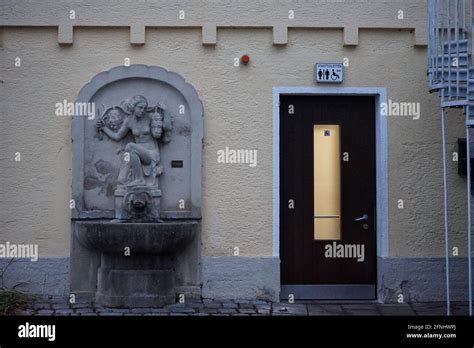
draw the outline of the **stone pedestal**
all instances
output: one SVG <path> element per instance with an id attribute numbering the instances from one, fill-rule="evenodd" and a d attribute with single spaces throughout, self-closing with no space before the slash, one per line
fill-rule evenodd
<path id="1" fill-rule="evenodd" d="M 147 254 L 133 256 L 133 257 L 116 254 L 101 253 L 101 265 L 98 270 L 97 277 L 97 285 L 96 302 L 107 307 L 159 307 L 176 302 L 176 297 L 174 289 L 174 276 L 173 263 L 171 259 L 164 256 L 147 255 Z"/>
<path id="2" fill-rule="evenodd" d="M 119 222 L 79 222 L 77 236 L 80 242 L 85 248 L 98 251 L 100 255 L 100 264 L 96 275 L 97 283 L 95 298 L 96 303 L 108 307 L 159 307 L 176 302 L 175 277 L 174 273 L 176 257 L 182 253 L 185 247 L 191 243 L 198 233 L 198 223 L 194 222 L 133 223 Z"/>

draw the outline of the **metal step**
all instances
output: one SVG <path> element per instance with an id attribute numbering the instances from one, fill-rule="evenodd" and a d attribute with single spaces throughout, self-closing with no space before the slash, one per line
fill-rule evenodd
<path id="1" fill-rule="evenodd" d="M 472 91 L 467 97 L 465 91 L 460 89 L 459 95 L 456 89 L 452 88 L 452 90 L 451 94 L 449 94 L 447 89 L 448 88 L 444 89 L 444 93 L 443 97 L 442 97 L 441 90 L 439 91 L 440 97 L 441 98 L 444 98 L 443 101 L 456 100 L 466 101 L 465 100 L 474 102 L 474 94 Z"/>
<path id="2" fill-rule="evenodd" d="M 470 54 L 464 53 L 459 55 L 448 55 L 438 56 L 434 58 L 431 62 L 431 66 L 434 68 L 441 68 L 443 65 L 446 69 L 450 67 L 455 69 L 458 67 L 462 67 L 467 68 L 469 62 L 468 59 L 470 56 Z M 456 64 L 457 61 L 457 66 Z"/>
<path id="3" fill-rule="evenodd" d="M 448 48 L 450 48 L 451 55 L 454 52 L 467 53 L 469 48 L 468 46 L 470 41 L 466 40 L 459 40 L 457 41 L 451 41 L 450 43 L 446 42 L 443 45 L 443 50 L 445 54 L 448 54 Z M 459 51 L 458 48 L 458 41 L 459 43 Z"/>
<path id="4" fill-rule="evenodd" d="M 441 107 L 444 108 L 456 108 L 466 106 L 464 105 L 469 105 L 470 102 L 466 100 L 458 100 L 452 101 L 452 100 L 450 101 L 442 101 L 441 103 Z"/>
<path id="5" fill-rule="evenodd" d="M 459 71 L 459 81 L 467 81 L 470 79 L 474 79 L 474 67 L 467 68 L 451 69 L 451 74 L 448 70 L 439 68 L 437 69 L 433 68 L 429 69 L 428 73 L 433 79 L 433 83 L 441 82 L 441 80 L 445 82 L 451 80 L 452 82 L 456 82 L 458 76 L 457 72 Z"/>
<path id="6" fill-rule="evenodd" d="M 459 94 L 455 93 L 458 91 L 452 92 L 454 93 L 448 94 L 447 88 L 443 90 L 440 90 L 439 95 L 440 99 L 441 97 L 441 102 L 453 101 L 459 101 L 461 106 L 466 104 L 464 102 L 474 103 L 474 92 L 471 92 L 467 97 L 465 91 L 461 90 Z"/>
<path id="7" fill-rule="evenodd" d="M 445 98 L 449 98 L 466 99 L 466 94 L 469 93 L 469 100 L 474 100 L 474 81 L 470 80 L 469 85 L 465 82 L 456 83 L 451 81 L 451 85 L 447 82 L 433 84 L 430 86 L 431 92 L 436 91 L 440 93 L 443 91 Z M 458 87 L 459 84 L 459 89 Z"/>
<path id="8" fill-rule="evenodd" d="M 474 79 L 470 79 L 467 81 L 459 81 L 459 83 L 456 83 L 456 81 L 451 81 L 451 84 L 449 81 L 445 81 L 436 85 L 438 89 L 439 88 L 448 88 L 457 89 L 458 84 L 459 86 L 459 88 L 463 90 L 465 90 L 468 88 L 470 88 L 473 92 L 474 90 Z"/>

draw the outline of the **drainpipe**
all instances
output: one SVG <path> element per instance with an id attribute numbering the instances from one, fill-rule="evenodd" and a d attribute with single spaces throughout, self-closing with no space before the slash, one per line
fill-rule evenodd
<path id="1" fill-rule="evenodd" d="M 450 289 L 449 266 L 449 251 L 448 224 L 448 208 L 447 173 L 446 146 L 445 127 L 445 112 L 444 108 L 441 108 L 441 115 L 442 137 L 443 159 L 443 172 L 444 194 L 444 223 L 445 245 L 445 257 L 446 279 L 446 292 L 447 312 L 447 316 L 450 316 L 450 311 L 451 307 L 450 304 Z M 441 89 L 441 93 L 444 94 L 443 89 Z"/>
<path id="2" fill-rule="evenodd" d="M 467 105 L 466 110 L 466 142 L 467 150 L 466 154 L 467 160 L 467 194 L 468 198 L 467 200 L 468 208 L 467 206 L 468 218 L 468 227 L 467 231 L 468 235 L 468 282 L 469 304 L 469 315 L 473 316 L 472 299 L 472 236 L 471 199 L 471 165 L 470 161 L 471 157 L 470 152 L 470 129 L 473 125 L 470 119 L 470 111 L 471 105 Z M 474 52 L 474 0 L 470 0 L 471 38 L 471 58 L 467 60 L 471 62 L 468 66 L 467 77 L 467 85 L 468 99 L 470 99 L 470 69 L 472 65 L 472 61 Z"/>
<path id="3" fill-rule="evenodd" d="M 472 256 L 471 233 L 472 228 L 471 223 L 471 166 L 470 161 L 471 157 L 470 152 L 470 130 L 472 126 L 469 118 L 470 106 L 467 106 L 466 121 L 466 143 L 467 151 L 466 149 L 467 175 L 467 210 L 468 220 L 467 237 L 468 245 L 467 249 L 468 257 L 468 283 L 469 305 L 469 315 L 472 316 Z"/>

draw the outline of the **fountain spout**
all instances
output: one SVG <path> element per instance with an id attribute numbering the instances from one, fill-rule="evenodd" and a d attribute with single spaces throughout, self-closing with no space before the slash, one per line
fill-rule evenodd
<path id="1" fill-rule="evenodd" d="M 132 206 L 136 212 L 137 213 L 139 214 L 144 212 L 145 208 L 146 208 L 147 202 L 143 200 L 138 199 L 136 200 L 132 200 L 131 203 Z"/>

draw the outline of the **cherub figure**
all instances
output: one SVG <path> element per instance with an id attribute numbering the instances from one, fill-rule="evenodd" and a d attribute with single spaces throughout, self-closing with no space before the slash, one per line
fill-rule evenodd
<path id="1" fill-rule="evenodd" d="M 106 110 L 103 115 L 102 118 L 106 127 L 115 132 L 119 130 L 122 125 L 124 120 L 127 116 L 125 112 L 121 107 L 117 106 L 115 107 L 111 107 Z"/>

